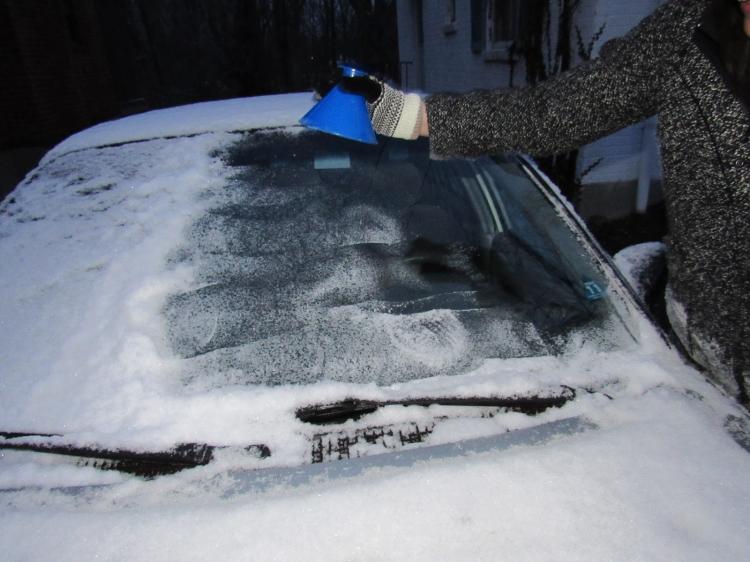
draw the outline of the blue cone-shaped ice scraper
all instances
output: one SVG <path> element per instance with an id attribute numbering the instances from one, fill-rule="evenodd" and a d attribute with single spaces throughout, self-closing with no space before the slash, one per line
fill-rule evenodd
<path id="1" fill-rule="evenodd" d="M 376 136 L 371 124 L 364 97 L 356 94 L 345 92 L 338 84 L 306 114 L 299 122 L 304 126 L 330 134 L 369 144 L 377 144 Z M 343 76 L 349 77 L 366 76 L 366 72 L 347 66 L 341 66 Z"/>

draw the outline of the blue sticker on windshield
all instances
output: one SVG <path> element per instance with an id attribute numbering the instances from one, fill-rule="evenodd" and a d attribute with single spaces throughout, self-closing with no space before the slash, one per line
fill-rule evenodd
<path id="1" fill-rule="evenodd" d="M 351 168 L 351 161 L 349 153 L 339 153 L 337 154 L 328 154 L 317 156 L 315 156 L 314 163 L 314 167 L 316 170 L 339 169 L 347 169 Z"/>
<path id="2" fill-rule="evenodd" d="M 585 281 L 584 284 L 585 295 L 587 300 L 592 301 L 601 299 L 604 295 L 604 291 L 596 282 L 592 281 Z"/>

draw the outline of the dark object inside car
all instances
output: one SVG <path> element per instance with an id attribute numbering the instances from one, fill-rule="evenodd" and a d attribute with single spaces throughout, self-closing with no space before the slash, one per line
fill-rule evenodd
<path id="1" fill-rule="evenodd" d="M 195 380 L 225 376 L 215 383 L 265 384 L 310 383 L 321 379 L 386 384 L 438 375 L 460 374 L 485 359 L 561 354 L 573 336 L 583 329 L 587 340 L 607 349 L 618 346 L 626 335 L 606 296 L 606 281 L 564 221 L 515 157 L 439 161 L 430 159 L 426 142 L 387 141 L 371 147 L 312 132 L 288 133 L 266 131 L 249 134 L 225 158 L 237 172 L 222 202 L 193 225 L 186 246 L 174 254 L 174 262 L 194 265 L 201 285 L 170 297 L 164 310 L 174 351 L 194 364 Z"/>

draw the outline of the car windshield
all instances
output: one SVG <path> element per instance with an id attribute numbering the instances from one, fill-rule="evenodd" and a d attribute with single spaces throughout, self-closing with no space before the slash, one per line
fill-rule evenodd
<path id="1" fill-rule="evenodd" d="M 461 375 L 488 358 L 512 358 L 562 354 L 584 341 L 606 351 L 633 340 L 609 300 L 606 278 L 550 202 L 514 157 L 431 160 L 427 143 L 390 140 L 369 146 L 314 132 L 288 129 L 249 133 L 224 156 L 236 173 L 207 213 L 191 225 L 185 244 L 172 254 L 171 261 L 192 265 L 199 283 L 169 297 L 164 308 L 171 347 L 186 362 L 187 379 L 212 384 L 295 384 L 327 380 L 389 384 L 439 375 Z"/>

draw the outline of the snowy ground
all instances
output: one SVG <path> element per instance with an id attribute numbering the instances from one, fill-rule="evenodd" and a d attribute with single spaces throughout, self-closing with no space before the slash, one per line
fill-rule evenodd
<path id="1" fill-rule="evenodd" d="M 310 104 L 307 95 L 294 98 L 263 98 L 259 113 L 240 102 L 200 105 L 103 125 L 66 141 L 47 157 L 40 168 L 0 206 L 0 431 L 65 432 L 68 442 L 149 450 L 189 441 L 241 446 L 263 442 L 273 450 L 273 465 L 297 465 L 308 455 L 312 430 L 292 415 L 301 404 L 341 399 L 353 394 L 370 399 L 447 394 L 466 396 L 524 393 L 562 385 L 603 389 L 534 418 L 514 413 L 479 420 L 470 409 L 388 407 L 360 421 L 372 425 L 454 416 L 436 427 L 431 445 L 492 434 L 582 415 L 598 428 L 539 445 L 371 470 L 360 476 L 235 494 L 230 469 L 266 466 L 265 462 L 226 454 L 209 466 L 150 481 L 6 451 L 0 458 L 0 544 L 6 560 L 195 560 L 202 559 L 325 560 L 750 560 L 747 537 L 750 508 L 750 457 L 723 429 L 728 415 L 742 416 L 735 406 L 669 349 L 644 319 L 637 320 L 642 346 L 605 354 L 585 343 L 568 356 L 489 361 L 462 377 L 441 377 L 384 387 L 324 382 L 305 388 L 226 386 L 199 389 L 181 384 L 184 363 L 167 346 L 161 311 L 167 295 L 196 283 L 189 264 L 169 262 L 189 226 L 210 204 L 212 194 L 226 183 L 229 172 L 215 154 L 239 137 L 231 131 L 262 124 L 257 115 L 271 113 L 268 126 L 292 122 Z M 157 131 L 161 137 L 200 132 L 192 137 L 148 140 Z M 143 142 L 101 149 L 91 148 L 137 139 Z M 59 488 L 99 483 L 103 486 L 73 491 Z M 233 121 L 241 106 L 247 117 Z"/>

